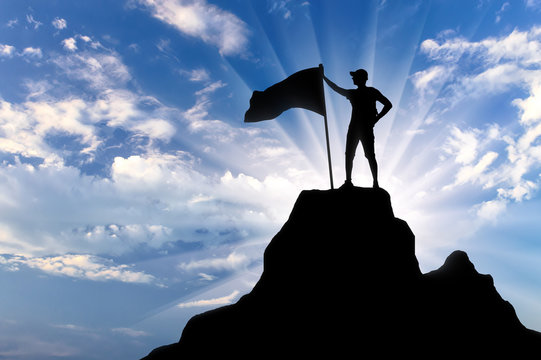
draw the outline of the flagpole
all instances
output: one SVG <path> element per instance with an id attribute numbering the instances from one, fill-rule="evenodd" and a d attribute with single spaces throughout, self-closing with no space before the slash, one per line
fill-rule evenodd
<path id="1" fill-rule="evenodd" d="M 331 189 L 334 189 L 333 179 L 330 148 L 329 135 L 328 126 L 325 96 L 323 84 L 323 79 L 324 69 L 322 64 L 320 64 L 319 67 L 321 71 L 322 91 L 322 100 L 324 111 L 324 118 L 325 130 L 326 140 L 327 152 L 328 162 L 330 181 Z"/>

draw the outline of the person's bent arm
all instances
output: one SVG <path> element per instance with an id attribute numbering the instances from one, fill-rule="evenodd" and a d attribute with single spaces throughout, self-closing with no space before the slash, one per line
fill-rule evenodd
<path id="1" fill-rule="evenodd" d="M 384 96 L 380 93 L 378 98 L 377 100 L 384 105 L 381 111 L 376 116 L 374 124 L 378 122 L 381 118 L 387 114 L 392 107 L 392 103 Z"/>

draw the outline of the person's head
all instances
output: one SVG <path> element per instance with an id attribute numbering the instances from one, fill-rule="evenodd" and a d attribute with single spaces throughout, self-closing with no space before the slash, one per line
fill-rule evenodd
<path id="1" fill-rule="evenodd" d="M 351 77 L 352 75 L 353 83 L 358 86 L 365 85 L 367 80 L 368 80 L 368 74 L 366 70 L 362 69 L 358 69 L 358 70 L 350 72 Z"/>

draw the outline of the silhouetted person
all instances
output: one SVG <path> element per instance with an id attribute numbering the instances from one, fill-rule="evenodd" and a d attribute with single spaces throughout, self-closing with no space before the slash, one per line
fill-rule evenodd
<path id="1" fill-rule="evenodd" d="M 363 68 L 350 73 L 354 84 L 357 85 L 357 89 L 344 89 L 338 86 L 330 80 L 323 74 L 323 78 L 333 90 L 349 99 L 352 106 L 351 120 L 348 129 L 345 154 L 346 164 L 346 180 L 343 186 L 348 187 L 352 187 L 351 174 L 352 173 L 353 161 L 359 141 L 362 143 L 365 155 L 369 163 L 373 179 L 373 188 L 379 188 L 377 177 L 378 173 L 378 168 L 375 155 L 374 144 L 374 136 L 373 127 L 392 107 L 391 102 L 376 89 L 372 87 L 367 87 L 368 74 Z M 383 109 L 378 114 L 376 106 L 376 100 L 383 104 Z"/>

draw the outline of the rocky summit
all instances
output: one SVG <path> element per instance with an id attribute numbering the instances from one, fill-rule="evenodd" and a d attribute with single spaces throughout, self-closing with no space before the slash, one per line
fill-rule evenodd
<path id="1" fill-rule="evenodd" d="M 415 252 L 415 237 L 406 222 L 394 216 L 389 194 L 383 189 L 354 188 L 347 189 L 302 191 L 298 198 L 288 220 L 268 245 L 264 254 L 264 270 L 260 279 L 251 292 L 240 298 L 237 303 L 196 315 L 186 325 L 178 342 L 155 349 L 144 360 L 210 358 L 216 356 L 231 358 L 256 359 L 276 357 L 319 358 L 394 358 L 408 356 L 430 359 L 457 356 L 464 358 L 502 356 L 521 358 L 541 351 L 541 334 L 526 328 L 520 323 L 511 304 L 500 297 L 494 286 L 492 276 L 478 273 L 464 251 L 453 251 L 439 270 L 421 274 Z"/>

